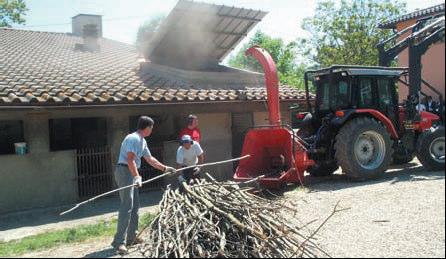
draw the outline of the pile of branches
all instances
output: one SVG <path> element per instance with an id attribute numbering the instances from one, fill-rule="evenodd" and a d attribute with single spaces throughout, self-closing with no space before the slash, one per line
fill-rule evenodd
<path id="1" fill-rule="evenodd" d="M 210 181 L 199 180 L 193 185 L 184 185 L 185 190 L 181 193 L 168 187 L 160 204 L 160 214 L 140 235 L 146 242 L 138 248 L 143 256 L 152 258 L 184 257 L 188 258 L 193 257 L 228 257 L 232 258 L 263 257 L 271 258 L 280 257 L 310 257 L 329 256 L 311 240 L 315 233 L 309 233 L 303 234 L 303 229 L 288 224 L 286 219 L 282 216 L 285 209 L 295 214 L 295 210 L 276 201 L 259 197 L 251 193 L 249 188 L 241 188 L 237 183 L 219 183 L 212 179 Z"/>

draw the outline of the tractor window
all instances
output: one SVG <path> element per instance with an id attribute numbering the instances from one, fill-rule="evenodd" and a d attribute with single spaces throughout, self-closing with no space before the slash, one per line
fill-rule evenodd
<path id="1" fill-rule="evenodd" d="M 335 91 L 331 108 L 335 109 L 335 110 L 339 109 L 346 108 L 349 106 L 350 102 L 349 103 L 350 97 L 350 91 L 348 82 L 344 81 L 339 81 L 337 86 L 335 87 Z"/>
<path id="2" fill-rule="evenodd" d="M 380 108 L 382 108 L 384 109 L 390 105 L 393 105 L 393 97 L 392 93 L 389 88 L 392 81 L 388 79 L 378 79 L 377 85 L 378 84 L 379 104 Z"/>
<path id="3" fill-rule="evenodd" d="M 372 105 L 373 107 L 373 99 L 372 84 L 372 80 L 370 79 L 360 79 L 359 89 L 360 99 L 359 107 L 362 108 L 370 108 Z"/>
<path id="4" fill-rule="evenodd" d="M 328 110 L 330 105 L 330 101 L 329 103 L 330 97 L 329 99 L 330 94 L 329 90 L 330 90 L 329 84 L 328 82 L 324 82 L 320 88 L 319 93 L 320 98 L 319 103 L 319 110 Z"/>

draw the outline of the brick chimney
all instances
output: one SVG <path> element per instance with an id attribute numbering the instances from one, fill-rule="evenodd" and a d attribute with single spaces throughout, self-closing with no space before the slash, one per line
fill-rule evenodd
<path id="1" fill-rule="evenodd" d="M 82 14 L 72 17 L 72 33 L 75 35 L 83 38 L 83 44 L 75 44 L 75 49 L 83 51 L 89 51 L 93 52 L 95 51 L 99 51 L 99 45 L 98 41 L 99 37 L 102 37 L 102 16 L 98 15 Z"/>
<path id="2" fill-rule="evenodd" d="M 100 15 L 84 14 L 79 14 L 73 17 L 72 18 L 72 33 L 77 36 L 83 37 L 84 35 L 84 26 L 87 25 L 92 24 L 90 25 L 95 25 L 98 33 L 97 32 L 97 37 L 101 37 L 103 36 L 102 31 L 102 16 Z"/>
<path id="3" fill-rule="evenodd" d="M 85 24 L 83 28 L 83 33 L 82 37 L 84 41 L 84 49 L 88 50 L 89 51 L 97 51 L 99 50 L 98 37 L 99 33 L 96 25 L 94 24 Z"/>

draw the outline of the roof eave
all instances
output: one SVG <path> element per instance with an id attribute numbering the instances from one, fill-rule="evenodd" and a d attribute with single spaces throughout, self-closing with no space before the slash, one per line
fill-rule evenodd
<path id="1" fill-rule="evenodd" d="M 113 104 L 107 103 L 88 104 L 88 103 L 62 104 L 56 104 L 58 105 L 43 103 L 45 104 L 34 104 L 26 103 L 14 105 L 0 105 L 0 111 L 11 110 L 34 110 L 57 109 L 76 109 L 99 108 L 129 107 L 167 106 L 190 105 L 201 105 L 205 104 L 210 105 L 231 103 L 232 104 L 262 103 L 267 100 L 237 100 L 215 101 L 206 101 L 184 102 L 167 102 L 145 103 L 117 103 Z M 306 103 L 306 99 L 291 98 L 289 99 L 281 99 L 279 103 L 287 103 L 291 102 Z"/>
<path id="2" fill-rule="evenodd" d="M 444 15 L 445 7 L 445 3 L 433 6 L 402 15 L 393 19 L 387 21 L 379 24 L 377 28 L 386 29 L 394 29 L 398 23 L 405 22 L 411 20 L 418 19 L 422 17 L 426 17 L 443 13 Z"/>

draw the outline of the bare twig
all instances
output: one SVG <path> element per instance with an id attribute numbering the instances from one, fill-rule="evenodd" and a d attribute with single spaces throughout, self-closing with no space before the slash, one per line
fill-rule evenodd
<path id="1" fill-rule="evenodd" d="M 328 254 L 311 241 L 313 235 L 306 235 L 299 232 L 301 228 L 289 225 L 283 213 L 287 212 L 298 213 L 295 209 L 284 205 L 277 200 L 271 200 L 256 196 L 243 190 L 239 185 L 231 182 L 217 182 L 212 176 L 208 175 L 210 182 L 199 180 L 192 186 L 184 185 L 185 193 L 180 193 L 176 190 L 168 188 L 164 194 L 160 207 L 161 213 L 140 236 L 147 241 L 139 247 L 139 251 L 146 257 L 159 257 L 163 258 L 174 257 L 198 257 L 202 258 L 229 257 L 243 258 L 250 257 L 272 258 L 277 257 L 307 257 L 328 256 Z M 336 207 L 334 211 L 342 211 Z"/>

